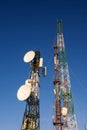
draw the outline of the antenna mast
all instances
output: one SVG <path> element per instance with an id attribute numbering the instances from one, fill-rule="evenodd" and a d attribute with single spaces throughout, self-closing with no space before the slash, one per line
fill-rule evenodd
<path id="1" fill-rule="evenodd" d="M 77 123 L 75 114 L 74 110 L 74 106 L 73 104 L 71 88 L 69 72 L 68 68 L 68 64 L 67 62 L 65 49 L 63 33 L 62 32 L 62 23 L 60 19 L 58 22 L 57 20 L 57 40 L 55 44 L 54 45 L 54 64 L 55 78 L 53 84 L 54 82 L 55 89 L 54 87 L 55 103 L 55 113 L 53 117 L 53 125 L 55 126 L 55 130 L 78 130 L 77 127 Z"/>
<path id="2" fill-rule="evenodd" d="M 26 101 L 26 106 L 23 118 L 21 130 L 40 130 L 40 102 L 39 93 L 40 85 L 39 81 L 40 71 L 41 69 L 45 77 L 46 71 L 46 67 L 43 67 L 43 58 L 40 57 L 40 52 L 38 51 L 29 51 L 29 52 L 25 54 L 24 58 L 24 62 L 28 63 L 29 61 L 30 63 L 31 71 L 29 77 L 25 82 L 25 87 L 26 85 L 31 88 L 30 93 L 28 91 L 25 92 L 24 90 L 26 89 L 24 88 L 21 93 L 18 93 L 20 97 L 21 95 L 22 99 L 21 101 L 24 101 L 25 98 L 24 99 L 22 98 L 27 96 L 24 95 L 28 95 L 27 93 L 29 93 L 29 95 L 28 97 L 27 97 L 25 101 Z M 18 99 L 20 100 L 19 96 Z"/>

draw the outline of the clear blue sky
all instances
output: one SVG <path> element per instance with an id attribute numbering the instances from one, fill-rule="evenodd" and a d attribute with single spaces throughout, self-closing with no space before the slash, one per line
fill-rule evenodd
<path id="1" fill-rule="evenodd" d="M 18 89 L 25 81 L 28 78 L 28 74 L 30 70 L 29 65 L 23 62 L 23 57 L 26 52 L 30 50 L 40 50 L 41 55 L 44 59 L 44 65 L 48 67 L 46 79 L 41 76 L 40 81 L 41 88 L 40 90 L 41 110 L 40 108 L 41 114 L 41 130 L 54 130 L 51 117 L 52 117 L 53 111 L 52 107 L 54 103 L 53 89 L 54 87 L 52 82 L 54 77 L 53 54 L 53 46 L 57 31 L 57 19 L 62 19 L 63 31 L 65 42 L 66 51 L 69 67 L 71 82 L 74 105 L 78 123 L 78 130 L 84 130 L 84 125 L 87 120 L 87 5 L 85 0 L 78 1 L 74 0 L 68 1 L 60 0 L 62 1 L 54 0 L 9 0 L 1 0 L 0 3 L 0 130 L 20 130 L 22 122 L 24 112 L 25 108 L 25 102 L 21 102 L 17 100 L 16 93 Z"/>

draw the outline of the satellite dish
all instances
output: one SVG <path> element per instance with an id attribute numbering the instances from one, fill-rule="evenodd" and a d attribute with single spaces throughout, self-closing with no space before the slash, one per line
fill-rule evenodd
<path id="1" fill-rule="evenodd" d="M 27 63 L 31 61 L 32 61 L 35 56 L 35 52 L 34 51 L 31 51 L 27 52 L 24 56 L 23 60 L 25 60 L 23 61 Z"/>
<path id="2" fill-rule="evenodd" d="M 67 108 L 66 107 L 62 107 L 61 110 L 61 112 L 62 116 L 66 116 L 67 114 Z"/>
<path id="3" fill-rule="evenodd" d="M 31 92 L 31 86 L 30 86 L 26 84 L 22 85 L 18 90 L 17 93 L 17 97 L 20 101 L 24 101 L 30 96 Z"/>

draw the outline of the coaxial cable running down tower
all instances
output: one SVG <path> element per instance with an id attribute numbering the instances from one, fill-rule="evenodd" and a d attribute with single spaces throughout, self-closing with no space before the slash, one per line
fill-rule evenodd
<path id="1" fill-rule="evenodd" d="M 24 56 L 24 62 L 28 63 L 28 62 L 30 63 L 31 71 L 29 77 L 25 82 L 25 84 L 21 86 L 18 90 L 17 94 L 17 98 L 21 101 L 26 101 L 26 106 L 23 118 L 21 130 L 40 130 L 40 103 L 39 92 L 40 86 L 39 79 L 41 70 L 42 72 L 42 73 L 45 77 L 46 73 L 46 67 L 43 67 L 43 58 L 40 57 L 40 52 L 38 51 L 31 51 L 27 52 Z"/>
<path id="2" fill-rule="evenodd" d="M 65 47 L 64 43 L 64 39 L 62 31 L 62 23 L 60 19 L 57 23 L 57 40 L 55 44 L 54 45 L 54 63 L 55 77 L 54 82 L 53 82 L 55 87 L 54 90 L 55 99 L 55 103 L 54 107 L 55 113 L 52 117 L 53 121 L 53 125 L 55 126 L 55 130 L 78 130 L 77 127 L 76 115 L 75 115 L 73 102 L 71 89 L 70 78 L 69 74 L 68 65 L 66 57 Z"/>

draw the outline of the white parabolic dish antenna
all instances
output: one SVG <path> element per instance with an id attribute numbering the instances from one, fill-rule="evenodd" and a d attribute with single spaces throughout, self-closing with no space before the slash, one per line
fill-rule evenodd
<path id="1" fill-rule="evenodd" d="M 31 51 L 27 52 L 24 56 L 23 60 L 25 60 L 23 61 L 27 63 L 31 61 L 32 61 L 35 56 L 35 52 L 34 51 Z"/>
<path id="2" fill-rule="evenodd" d="M 17 97 L 20 101 L 24 101 L 30 96 L 31 92 L 31 86 L 30 86 L 26 84 L 22 85 L 18 90 L 17 93 Z"/>

